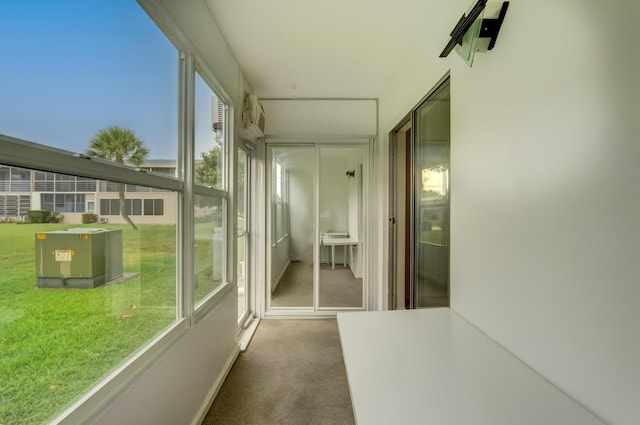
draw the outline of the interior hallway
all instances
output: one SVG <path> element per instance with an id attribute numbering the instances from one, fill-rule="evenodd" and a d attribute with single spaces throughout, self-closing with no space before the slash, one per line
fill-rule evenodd
<path id="1" fill-rule="evenodd" d="M 203 422 L 203 425 L 222 424 L 275 424 L 313 424 L 340 425 L 355 424 L 336 320 L 332 319 L 315 320 L 262 320 L 246 352 L 240 354 Z"/>

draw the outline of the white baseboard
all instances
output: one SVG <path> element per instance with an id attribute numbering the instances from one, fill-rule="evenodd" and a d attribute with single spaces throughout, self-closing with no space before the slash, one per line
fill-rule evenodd
<path id="1" fill-rule="evenodd" d="M 271 291 L 272 295 L 275 291 L 286 271 L 291 263 L 291 260 L 288 260 L 286 264 L 283 268 L 276 281 L 275 285 L 272 285 Z"/>
<path id="2" fill-rule="evenodd" d="M 240 352 L 237 348 L 232 353 L 227 360 L 222 372 L 215 381 L 207 395 L 203 404 L 192 421 L 191 425 L 201 425 L 205 418 L 215 399 Z"/>
<path id="3" fill-rule="evenodd" d="M 250 322 L 246 327 L 240 336 L 238 344 L 240 352 L 245 352 L 260 322 L 260 318 L 253 318 Z"/>

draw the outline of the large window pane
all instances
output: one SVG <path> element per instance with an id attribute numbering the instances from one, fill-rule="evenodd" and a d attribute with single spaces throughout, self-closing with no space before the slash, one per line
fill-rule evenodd
<path id="1" fill-rule="evenodd" d="M 366 148 L 360 146 L 344 147 L 322 147 L 320 151 L 319 174 L 319 210 L 320 256 L 318 290 L 320 308 L 359 308 L 363 306 L 363 252 L 365 247 L 362 239 L 363 207 L 363 167 L 366 156 Z"/>
<path id="2" fill-rule="evenodd" d="M 116 126 L 133 132 L 147 150 L 146 158 L 176 158 L 177 138 L 178 53 L 176 49 L 135 1 L 90 0 L 66 0 L 61 2 L 37 0 L 3 2 L 0 17 L 0 50 L 4 57 L 17 59 L 3 61 L 0 71 L 2 101 L 0 105 L 0 133 L 78 153 L 86 153 L 91 140 L 101 131 Z M 130 155 L 119 158 L 115 152 L 105 148 L 103 157 L 135 165 L 138 159 Z M 57 189 L 67 191 L 76 189 Z"/>
<path id="3" fill-rule="evenodd" d="M 224 134 L 225 112 L 224 104 L 205 82 L 200 75 L 196 73 L 195 88 L 195 168 L 194 179 L 196 183 L 219 189 L 226 188 L 224 161 L 226 150 Z"/>
<path id="4" fill-rule="evenodd" d="M 196 195 L 195 200 L 194 226 L 195 242 L 195 300 L 196 304 L 217 288 L 225 279 L 226 245 L 224 228 L 225 200 L 219 197 Z"/>
<path id="5" fill-rule="evenodd" d="M 28 170 L 25 170 L 21 168 L 5 166 L 0 166 L 0 192 L 26 192 L 30 191 L 31 181 L 31 176 Z"/>
<path id="6" fill-rule="evenodd" d="M 176 224 L 179 193 L 123 183 L 52 173 L 46 159 L 38 171 L 21 169 L 8 165 L 0 167 L 0 221 L 25 221 L 29 209 L 57 211 L 63 223 L 0 224 L 0 424 L 45 424 L 176 320 Z M 178 111 L 178 51 L 135 1 L 71 0 L 60 2 L 37 0 L 26 2 L 3 2 L 0 18 L 0 50 L 7 59 L 0 68 L 0 133 L 76 153 L 87 153 L 93 148 L 90 155 L 143 168 L 161 167 L 168 174 L 176 175 Z M 93 250 L 77 244 L 99 240 L 99 236 L 80 231 L 72 236 L 74 246 L 63 245 L 43 248 L 37 262 L 37 241 L 50 242 L 48 233 L 88 227 L 121 233 L 119 248 L 101 246 L 104 252 L 87 257 Z M 118 281 L 106 286 L 100 277 L 84 275 L 109 262 L 108 255 L 119 257 L 122 271 Z M 124 213 L 138 229 L 127 223 L 120 210 L 120 193 L 124 187 L 136 188 L 125 192 Z M 119 176 L 120 168 L 107 175 Z M 35 270 L 48 276 L 36 276 Z M 38 240 L 36 234 L 48 235 Z"/>
<path id="7" fill-rule="evenodd" d="M 36 199 L 46 208 L 57 207 L 64 212 L 64 223 L 0 224 L 0 377 L 0 424 L 41 424 L 49 421 L 176 320 L 176 192 L 162 191 L 163 198 L 152 201 L 163 201 L 165 214 L 148 220 L 143 216 L 133 216 L 138 231 L 123 222 L 121 217 L 111 216 L 108 223 L 82 224 L 80 215 L 65 212 L 70 209 L 84 208 L 86 198 L 96 193 L 44 193 Z M 101 208 L 114 202 L 117 211 L 118 200 L 100 199 L 98 204 Z M 141 201 L 132 199 L 131 204 L 134 212 Z M 15 196 L 15 200 L 21 205 L 24 201 Z M 29 177 L 37 173 L 29 170 Z M 120 219 L 123 224 L 112 224 Z"/>
<path id="8" fill-rule="evenodd" d="M 248 167 L 247 155 L 245 151 L 239 148 L 238 153 L 238 176 L 237 199 L 237 233 L 241 233 L 246 231 L 248 227 L 247 218 L 247 211 Z"/>
<path id="9" fill-rule="evenodd" d="M 314 307 L 314 283 L 315 195 L 315 171 L 316 153 L 314 147 L 274 147 L 270 149 L 272 172 L 270 198 L 272 217 L 272 231 L 270 287 L 271 307 Z M 279 229 L 282 236 L 282 229 L 290 229 L 287 236 L 276 238 L 276 229 Z M 290 215 L 282 203 L 285 199 L 292 204 Z"/>
<path id="10" fill-rule="evenodd" d="M 237 268 L 238 304 L 238 317 L 240 321 L 248 310 L 248 301 L 249 297 L 247 284 L 249 271 L 248 238 L 249 220 L 248 211 L 249 171 L 249 161 L 248 154 L 242 149 L 238 149 L 238 158 L 237 203 L 237 225 L 236 229 L 237 239 Z"/>
<path id="11" fill-rule="evenodd" d="M 449 181 L 450 159 L 450 95 L 449 84 L 447 81 L 415 111 L 416 134 L 414 148 L 414 164 L 416 171 L 414 175 L 414 209 L 413 238 L 414 244 L 413 299 L 414 308 L 449 306 L 449 258 L 450 192 Z"/>

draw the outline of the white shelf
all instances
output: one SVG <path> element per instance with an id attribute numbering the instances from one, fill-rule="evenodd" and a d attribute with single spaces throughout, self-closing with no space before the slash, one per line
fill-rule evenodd
<path id="1" fill-rule="evenodd" d="M 361 425 L 389 424 L 480 425 L 603 424 L 597 417 L 475 328 L 448 308 L 379 312 L 338 313 L 338 323 L 356 422 Z"/>

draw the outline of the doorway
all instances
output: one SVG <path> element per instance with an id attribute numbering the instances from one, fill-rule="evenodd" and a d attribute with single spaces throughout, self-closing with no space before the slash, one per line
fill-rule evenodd
<path id="1" fill-rule="evenodd" d="M 360 310 L 365 308 L 365 264 L 366 238 L 364 233 L 366 181 L 368 146 L 360 144 L 339 145 L 268 146 L 267 161 L 270 166 L 267 209 L 270 233 L 268 237 L 268 285 L 266 305 L 268 314 L 332 315 L 341 310 Z"/>
<path id="2" fill-rule="evenodd" d="M 390 206 L 389 247 L 390 259 L 388 309 L 437 307 L 450 306 L 449 268 L 450 242 L 450 84 L 447 76 L 411 112 L 394 130 L 390 136 Z"/>

